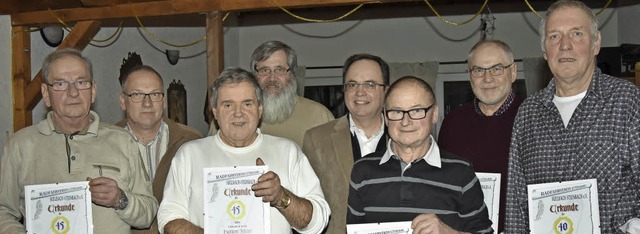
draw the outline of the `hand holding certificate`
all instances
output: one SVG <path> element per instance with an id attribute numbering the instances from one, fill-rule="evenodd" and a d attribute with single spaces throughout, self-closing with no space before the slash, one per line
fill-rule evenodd
<path id="1" fill-rule="evenodd" d="M 286 205 L 282 204 L 283 197 L 288 196 L 281 185 L 279 177 L 275 172 L 269 171 L 259 178 L 258 179 L 256 184 L 251 187 L 257 197 L 262 197 L 262 202 L 269 202 L 273 207 L 285 209 L 289 204 L 290 200 L 291 199 L 287 198 Z M 257 166 L 261 166 L 265 164 L 259 157 L 256 161 Z"/>
<path id="2" fill-rule="evenodd" d="M 117 209 L 121 208 L 119 203 L 120 197 L 125 196 L 124 192 L 119 188 L 117 182 L 113 179 L 106 177 L 99 177 L 97 178 L 86 178 L 89 182 L 91 192 L 93 196 L 91 198 L 92 202 L 100 206 L 109 207 Z"/>

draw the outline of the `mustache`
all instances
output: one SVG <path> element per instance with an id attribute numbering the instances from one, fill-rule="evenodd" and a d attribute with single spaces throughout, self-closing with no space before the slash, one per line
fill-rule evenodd
<path id="1" fill-rule="evenodd" d="M 274 86 L 278 88 L 282 88 L 282 84 L 281 86 L 280 82 L 272 80 L 273 81 L 267 81 L 263 83 L 263 85 L 264 87 L 269 86 Z"/>

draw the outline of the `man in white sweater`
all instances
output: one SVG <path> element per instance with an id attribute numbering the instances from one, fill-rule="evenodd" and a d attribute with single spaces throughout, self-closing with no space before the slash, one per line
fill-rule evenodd
<path id="1" fill-rule="evenodd" d="M 203 168 L 212 167 L 247 166 L 265 163 L 272 170 L 259 177 L 258 182 L 251 187 L 256 197 L 262 197 L 262 201 L 270 203 L 271 233 L 292 233 L 292 228 L 301 233 L 319 233 L 327 224 L 330 213 L 329 206 L 325 200 L 318 178 L 300 148 L 291 140 L 262 134 L 258 128 L 262 112 L 262 92 L 253 74 L 240 68 L 227 68 L 220 75 L 211 89 L 212 111 L 221 128 L 216 135 L 186 143 L 177 153 L 171 164 L 164 191 L 164 197 L 158 212 L 158 224 L 162 233 L 202 233 L 204 224 L 203 197 Z"/>

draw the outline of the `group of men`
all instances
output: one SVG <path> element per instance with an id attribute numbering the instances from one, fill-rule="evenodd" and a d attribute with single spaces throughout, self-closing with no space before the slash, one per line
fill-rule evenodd
<path id="1" fill-rule="evenodd" d="M 150 66 L 136 66 L 123 75 L 120 103 L 127 117 L 118 124 L 121 128 L 100 122 L 98 114 L 90 110 L 97 90 L 90 61 L 75 50 L 68 49 L 55 51 L 44 60 L 41 92 L 45 103 L 51 110 L 44 121 L 17 132 L 6 145 L 0 164 L 0 233 L 25 233 L 24 185 L 84 181 L 89 180 L 95 233 L 128 233 L 130 228 L 149 233 L 202 233 L 204 225 L 202 168 L 211 167 L 268 165 L 270 171 L 260 176 L 251 187 L 253 194 L 271 206 L 271 233 L 345 233 L 347 224 L 410 221 L 414 233 L 529 233 L 526 185 L 593 178 L 597 179 L 601 233 L 640 233 L 640 227 L 640 96 L 640 90 L 630 83 L 602 74 L 595 64 L 601 41 L 597 20 L 589 8 L 579 1 L 563 0 L 552 4 L 540 26 L 542 50 L 554 77 L 547 87 L 525 100 L 512 89 L 517 70 L 512 51 L 506 43 L 498 40 L 482 41 L 473 46 L 468 55 L 469 80 L 476 99 L 445 116 L 437 141 L 430 131 L 438 120 L 438 108 L 432 87 L 419 77 L 405 76 L 390 85 L 389 66 L 382 58 L 369 54 L 355 54 L 346 59 L 343 68 L 344 101 L 349 113 L 337 119 L 324 106 L 296 94 L 297 55 L 291 47 L 279 41 L 264 42 L 251 56 L 251 72 L 237 67 L 224 69 L 211 88 L 210 106 L 219 130 L 212 123 L 211 136 L 204 138 L 195 130 L 164 117 L 164 86 L 160 74 Z M 496 172 L 502 175 L 499 230 L 492 229 L 479 181 L 473 172 Z"/>

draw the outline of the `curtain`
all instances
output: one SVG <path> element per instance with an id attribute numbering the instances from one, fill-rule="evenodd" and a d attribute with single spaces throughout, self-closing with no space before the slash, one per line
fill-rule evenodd
<path id="1" fill-rule="evenodd" d="M 436 85 L 436 81 L 438 72 L 439 62 L 437 61 L 426 61 L 420 63 L 416 62 L 412 63 L 389 63 L 390 73 L 390 83 L 394 82 L 398 79 L 404 76 L 414 76 L 422 79 L 426 81 L 432 88 L 435 92 Z"/>
<path id="2" fill-rule="evenodd" d="M 546 60 L 542 57 L 524 57 L 523 60 L 523 67 L 524 71 L 526 88 L 528 97 L 547 86 L 553 76 L 549 68 Z"/>

